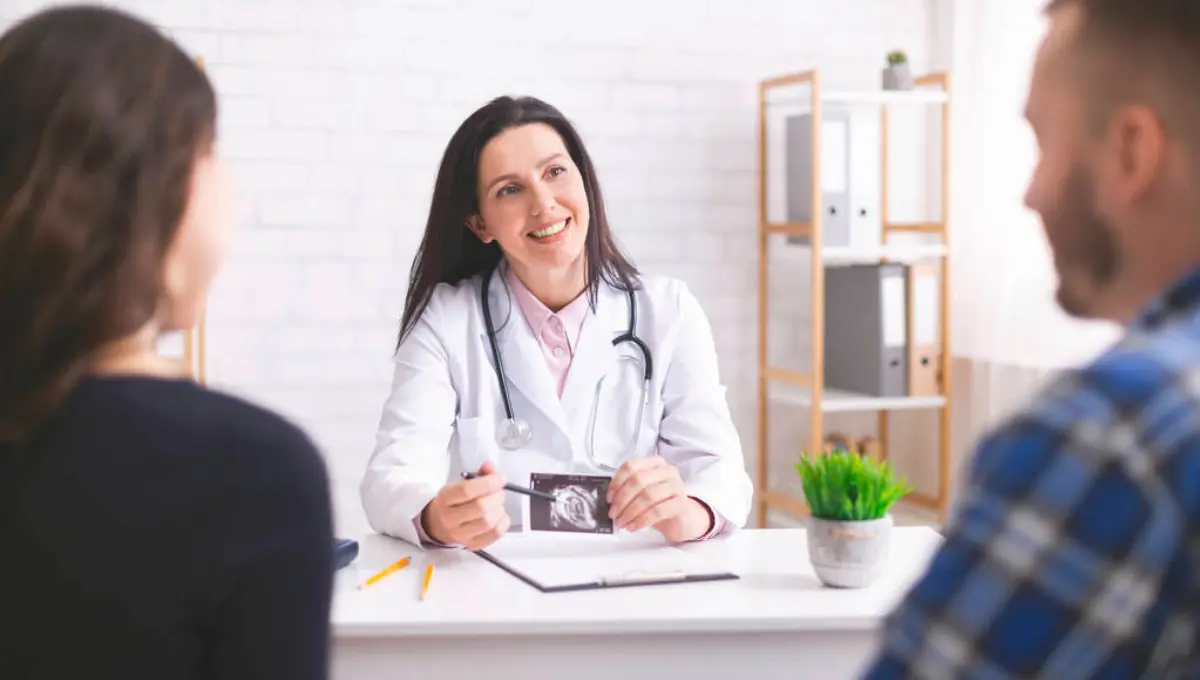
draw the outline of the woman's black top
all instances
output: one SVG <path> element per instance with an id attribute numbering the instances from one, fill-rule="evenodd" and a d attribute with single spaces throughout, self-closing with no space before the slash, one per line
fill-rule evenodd
<path id="1" fill-rule="evenodd" d="M 17 450 L 0 447 L 0 678 L 7 680 L 75 678 L 316 680 L 327 678 L 332 578 L 332 523 L 327 472 L 322 458 L 306 434 L 276 414 L 185 380 L 124 376 L 86 379 L 36 438 Z"/>

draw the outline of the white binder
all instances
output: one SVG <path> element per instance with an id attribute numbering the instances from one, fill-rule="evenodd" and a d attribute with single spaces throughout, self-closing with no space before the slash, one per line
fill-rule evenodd
<path id="1" fill-rule="evenodd" d="M 823 246 L 838 248 L 876 248 L 883 244 L 882 199 L 882 131 L 880 114 L 876 107 L 824 106 L 820 137 L 820 170 L 821 174 Z M 814 156 L 811 113 L 787 117 L 785 128 L 786 190 L 787 222 L 812 222 L 812 181 Z M 790 243 L 809 244 L 809 237 L 789 237 Z"/>

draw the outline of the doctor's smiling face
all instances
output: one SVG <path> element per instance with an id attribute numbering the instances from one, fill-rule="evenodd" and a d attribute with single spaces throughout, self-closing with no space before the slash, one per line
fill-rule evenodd
<path id="1" fill-rule="evenodd" d="M 531 123 L 506 129 L 485 145 L 479 159 L 478 180 L 479 213 L 471 218 L 471 226 L 485 243 L 495 241 L 521 280 L 533 289 L 545 289 L 555 282 L 571 282 L 572 297 L 582 292 L 584 247 L 589 226 L 589 202 L 580 171 L 572 159 L 562 138 L 555 129 L 543 123 Z"/>
<path id="2" fill-rule="evenodd" d="M 501 96 L 490 101 L 466 117 L 447 144 L 437 175 L 424 232 L 411 268 L 397 344 L 410 332 L 424 312 L 437 285 L 444 283 L 454 284 L 490 273 L 506 259 L 522 282 L 548 308 L 559 310 L 586 291 L 594 303 L 601 283 L 623 290 L 636 289 L 639 272 L 617 243 L 610 228 L 597 173 L 579 133 L 561 111 L 538 98 Z"/>

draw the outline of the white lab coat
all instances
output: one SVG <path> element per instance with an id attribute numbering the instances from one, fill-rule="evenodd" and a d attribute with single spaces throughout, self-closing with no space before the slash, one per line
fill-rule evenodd
<path id="1" fill-rule="evenodd" d="M 609 475 L 589 459 L 590 419 L 596 405 L 595 457 L 613 467 L 630 458 L 659 455 L 678 468 L 689 494 L 703 500 L 737 528 L 745 525 L 754 492 L 722 386 L 710 325 L 697 300 L 680 280 L 647 276 L 637 294 L 637 334 L 652 351 L 653 372 L 649 398 L 634 451 L 629 449 L 643 382 L 642 364 L 619 359 L 642 356 L 632 343 L 611 344 L 628 326 L 628 301 L 624 292 L 601 283 L 595 313 L 589 312 L 582 326 L 561 399 L 533 333 L 507 287 L 501 267 L 490 284 L 491 311 L 515 415 L 529 422 L 534 438 L 524 449 L 512 451 L 500 447 L 495 434 L 505 415 L 479 298 L 481 277 L 438 286 L 418 324 L 397 350 L 393 385 L 383 407 L 374 450 L 359 488 L 366 517 L 376 531 L 419 544 L 414 519 L 448 481 L 457 481 L 462 470 L 476 470 L 489 459 L 509 482 L 526 485 L 531 472 Z M 522 526 L 524 495 L 507 493 L 506 507 L 514 529 Z"/>

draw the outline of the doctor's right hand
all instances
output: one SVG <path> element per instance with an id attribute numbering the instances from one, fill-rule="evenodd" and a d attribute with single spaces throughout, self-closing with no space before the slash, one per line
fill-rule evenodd
<path id="1" fill-rule="evenodd" d="M 480 550 L 494 542 L 507 532 L 511 522 L 505 508 L 505 479 L 496 472 L 490 460 L 480 468 L 478 477 L 446 485 L 424 509 L 422 515 L 423 526 L 431 538 L 445 545 L 462 546 L 470 550 Z"/>

